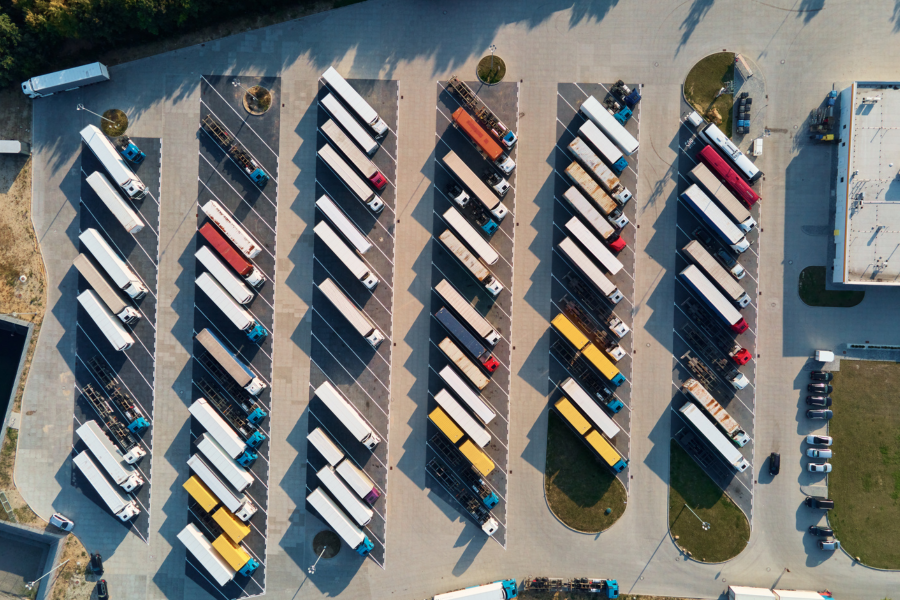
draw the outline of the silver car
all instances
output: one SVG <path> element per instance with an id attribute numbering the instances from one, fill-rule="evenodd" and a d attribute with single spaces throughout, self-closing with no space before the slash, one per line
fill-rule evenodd
<path id="1" fill-rule="evenodd" d="M 824 539 L 818 542 L 818 547 L 822 550 L 833 551 L 841 548 L 841 546 L 839 541 L 832 537 Z"/>
<path id="2" fill-rule="evenodd" d="M 833 451 L 830 449 L 808 448 L 807 452 L 807 456 L 812 458 L 831 459 L 833 456 Z"/>
<path id="3" fill-rule="evenodd" d="M 808 466 L 808 471 L 814 473 L 830 473 L 832 470 L 832 465 L 829 463 L 810 463 Z"/>

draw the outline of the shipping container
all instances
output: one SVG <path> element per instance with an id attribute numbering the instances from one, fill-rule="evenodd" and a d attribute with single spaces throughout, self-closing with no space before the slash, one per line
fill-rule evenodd
<path id="1" fill-rule="evenodd" d="M 330 88 L 340 96 L 360 118 L 365 124 L 373 130 L 378 138 L 385 136 L 388 131 L 388 126 L 378 115 L 375 111 L 362 97 L 333 67 L 329 67 L 321 76 Z"/>
<path id="2" fill-rule="evenodd" d="M 489 242 L 482 237 L 476 230 L 459 212 L 456 208 L 450 207 L 443 215 L 444 220 L 448 223 L 471 249 L 488 265 L 495 265 L 499 259 L 499 255 Z"/>
<path id="3" fill-rule="evenodd" d="M 609 417 L 595 400 L 573 379 L 569 376 L 560 386 L 563 392 L 587 417 L 595 428 L 602 432 L 608 439 L 614 439 L 620 430 L 619 426 Z"/>
<path id="4" fill-rule="evenodd" d="M 131 492 L 144 484 L 144 480 L 139 471 L 126 461 L 121 451 L 116 447 L 103 430 L 92 420 L 86 420 L 75 432 L 107 474 L 126 492 Z"/>
<path id="5" fill-rule="evenodd" d="M 446 389 L 441 389 L 434 397 L 438 404 L 453 420 L 479 447 L 484 448 L 490 442 L 491 437 L 485 427 L 476 421 Z"/>
<path id="6" fill-rule="evenodd" d="M 703 409 L 720 425 L 730 439 L 739 447 L 745 446 L 750 440 L 749 436 L 729 414 L 697 380 L 692 378 L 685 381 L 681 387 L 683 392 Z"/>
<path id="7" fill-rule="evenodd" d="M 359 412 L 343 395 L 336 387 L 326 380 L 315 390 L 315 394 L 326 406 L 344 425 L 351 434 L 353 438 L 371 450 L 381 441 L 372 428 Z"/>
<path id="8" fill-rule="evenodd" d="M 697 294 L 702 302 L 722 319 L 731 329 L 735 333 L 742 333 L 748 329 L 748 325 L 739 312 L 733 305 L 703 274 L 695 265 L 690 265 L 680 273 L 681 280 L 686 283 L 688 288 Z"/>
<path id="9" fill-rule="evenodd" d="M 368 181 L 379 190 L 383 190 L 389 182 L 372 162 L 339 127 L 335 122 L 329 119 L 322 125 L 321 129 L 332 142 Z"/>
<path id="10" fill-rule="evenodd" d="M 739 201 L 724 183 L 720 181 L 704 163 L 700 161 L 690 172 L 691 179 L 708 193 L 732 219 L 744 233 L 748 232 L 757 224 L 746 206 Z"/>
<path id="11" fill-rule="evenodd" d="M 79 239 L 103 268 L 118 288 L 124 291 L 133 299 L 142 299 L 149 290 L 119 255 L 110 246 L 106 240 L 96 229 L 88 228 L 79 235 Z"/>
<path id="12" fill-rule="evenodd" d="M 249 311 L 236 302 L 230 294 L 208 273 L 204 272 L 196 280 L 197 285 L 233 324 L 237 328 L 245 333 L 250 341 L 258 342 L 264 339 L 269 333 L 264 327 Z"/>
<path id="13" fill-rule="evenodd" d="M 503 286 L 490 272 L 480 259 L 471 254 L 462 242 L 449 230 L 445 230 L 439 237 L 442 242 L 463 265 L 492 295 L 496 296 L 503 290 Z"/>
<path id="14" fill-rule="evenodd" d="M 728 438 L 717 428 L 715 424 L 702 414 L 701 409 L 692 403 L 688 402 L 678 410 L 693 426 L 695 431 L 702 435 L 736 471 L 742 472 L 748 469 L 750 464 Z"/>
<path id="15" fill-rule="evenodd" d="M 236 571 L 228 563 L 212 546 L 202 533 L 193 524 L 189 523 L 177 536 L 188 551 L 203 567 L 206 571 L 220 587 L 224 586 L 235 577 Z"/>
<path id="16" fill-rule="evenodd" d="M 327 465 L 317 472 L 317 476 L 324 486 L 338 502 L 346 512 L 361 528 L 370 523 L 374 515 L 374 511 L 363 503 L 337 475 L 331 465 Z"/>
<path id="17" fill-rule="evenodd" d="M 599 209 L 601 213 L 608 217 L 613 224 L 620 229 L 626 226 L 630 222 L 624 214 L 621 207 L 611 198 L 606 193 L 602 188 L 577 162 L 573 161 L 566 169 L 566 173 L 577 189 L 587 197 L 591 199 L 595 207 Z"/>
<path id="18" fill-rule="evenodd" d="M 347 239 L 360 254 L 365 254 L 372 248 L 372 244 L 369 240 L 346 215 L 331 198 L 326 195 L 322 195 L 316 202 L 317 206 L 330 221 L 336 230 L 347 238 Z"/>
<path id="19" fill-rule="evenodd" d="M 590 253 L 595 258 L 604 266 L 611 275 L 615 275 L 623 268 L 622 264 L 601 242 L 577 217 L 572 217 L 566 224 L 566 228 L 578 242 L 580 242 Z"/>
<path id="20" fill-rule="evenodd" d="M 591 173 L 609 195 L 617 202 L 622 205 L 626 204 L 632 197 L 631 192 L 620 182 L 618 178 L 603 162 L 581 138 L 576 136 L 573 141 L 569 143 L 568 150 L 584 169 Z"/>
<path id="21" fill-rule="evenodd" d="M 733 222 L 697 185 L 693 184 L 680 195 L 687 205 L 693 209 L 701 219 L 705 223 L 735 252 L 741 253 L 747 250 L 750 244 L 741 231 Z"/>
<path id="22" fill-rule="evenodd" d="M 262 250 L 262 248 L 238 221 L 231 215 L 229 211 L 217 202 L 213 200 L 209 200 L 206 204 L 201 206 L 202 211 L 247 258 L 252 259 L 259 255 Z"/>
<path id="23" fill-rule="evenodd" d="M 746 307 L 752 300 L 742 287 L 707 250 L 696 240 L 692 240 L 683 249 L 689 260 L 696 265 L 711 279 L 716 282 L 729 298 L 741 307 Z"/>
<path id="24" fill-rule="evenodd" d="M 335 466 L 343 460 L 345 456 L 343 452 L 321 428 L 317 427 L 306 437 L 310 443 L 323 457 L 331 466 Z"/>
<path id="25" fill-rule="evenodd" d="M 108 81 L 110 77 L 107 66 L 99 62 L 96 62 L 30 78 L 21 84 L 23 93 L 32 99 L 49 96 L 59 92 L 73 90 L 88 85 L 100 82 Z"/>
<path id="26" fill-rule="evenodd" d="M 475 387 L 480 390 L 484 390 L 487 386 L 490 380 L 481 371 L 453 342 L 450 338 L 445 337 L 438 345 L 439 347 L 453 364 L 457 366 Z"/>
<path id="27" fill-rule="evenodd" d="M 619 175 L 628 167 L 627 161 L 622 153 L 596 125 L 591 121 L 587 119 L 578 130 L 579 136 L 590 144 L 608 163 L 616 174 Z"/>
<path id="28" fill-rule="evenodd" d="M 113 514 L 123 522 L 127 522 L 141 513 L 136 501 L 122 494 L 105 476 L 90 457 L 88 452 L 82 452 L 73 458 L 73 463 L 86 479 Z"/>
<path id="29" fill-rule="evenodd" d="M 706 141 L 720 150 L 722 154 L 732 161 L 747 180 L 752 183 L 761 178 L 763 174 L 753 163 L 747 156 L 743 154 L 731 140 L 713 123 L 708 123 L 700 129 L 700 134 Z"/>
<path id="30" fill-rule="evenodd" d="M 258 509 L 246 496 L 233 490 L 209 465 L 199 454 L 193 454 L 187 462 L 190 469 L 215 495 L 224 506 L 233 513 L 243 522 L 248 522 Z"/>
<path id="31" fill-rule="evenodd" d="M 492 325 L 467 301 L 461 295 L 446 279 L 442 279 L 434 288 L 443 300 L 474 330 L 492 346 L 496 345 L 501 338 L 500 333 L 494 329 Z"/>
<path id="32" fill-rule="evenodd" d="M 499 222 L 508 214 L 509 210 L 478 176 L 451 150 L 443 157 L 443 161 L 450 171 L 484 206 Z"/>
<path id="33" fill-rule="evenodd" d="M 196 438 L 195 443 L 198 449 L 204 456 L 226 479 L 231 486 L 238 492 L 242 492 L 251 486 L 253 482 L 253 476 L 235 461 L 210 434 L 205 433 Z"/>
<path id="34" fill-rule="evenodd" d="M 81 139 L 88 147 L 101 163 L 111 178 L 113 183 L 129 198 L 136 200 L 143 199 L 147 193 L 146 187 L 141 180 L 133 171 L 106 135 L 97 126 L 89 125 L 80 131 Z"/>

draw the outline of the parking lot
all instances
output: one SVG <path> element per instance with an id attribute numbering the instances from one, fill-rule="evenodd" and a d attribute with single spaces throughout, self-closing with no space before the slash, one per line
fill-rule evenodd
<path id="1" fill-rule="evenodd" d="M 133 494 L 141 513 L 128 523 L 123 523 L 111 513 L 110 526 L 124 525 L 148 543 L 151 499 L 154 401 L 159 246 L 160 171 L 162 144 L 158 138 L 131 138 L 147 156 L 139 166 L 131 166 L 147 187 L 147 196 L 137 203 L 126 200 L 139 214 L 145 226 L 134 235 L 126 231 L 85 180 L 94 172 L 108 173 L 88 146 L 81 144 L 79 233 L 91 228 L 96 230 L 131 268 L 150 291 L 142 298 L 135 301 L 123 293 L 118 294 L 140 313 L 140 320 L 127 328 L 135 339 L 134 345 L 126 351 L 116 351 L 80 304 L 77 308 L 76 327 L 74 430 L 89 420 L 95 421 L 124 453 L 137 443 L 147 454 L 135 465 L 146 483 Z M 72 484 L 106 511 L 106 506 L 89 483 L 73 467 Z M 123 409 L 132 402 L 143 414 L 150 427 L 132 431 L 126 430 L 130 423 Z M 78 278 L 78 294 L 90 288 L 85 280 L 72 265 L 71 270 Z M 78 435 L 73 432 L 73 454 L 87 450 Z M 93 256 L 81 242 L 79 252 Z"/>
<path id="2" fill-rule="evenodd" d="M 375 515 L 362 530 L 375 547 L 367 556 L 384 569 L 387 549 L 387 505 L 392 362 L 394 341 L 393 322 L 397 157 L 398 153 L 397 133 L 399 124 L 398 83 L 394 81 L 348 79 L 350 84 L 384 120 L 389 129 L 370 158 L 387 181 L 385 188 L 376 194 L 384 201 L 384 208 L 375 214 L 321 157 L 316 158 L 316 199 L 327 195 L 373 246 L 360 258 L 379 280 L 373 291 L 358 280 L 317 234 L 313 246 L 313 296 L 311 304 L 311 323 L 309 431 L 320 428 L 339 446 L 346 456 L 374 482 L 380 496 L 371 507 Z M 337 387 L 362 415 L 381 440 L 372 451 L 352 437 L 347 429 L 313 392 L 326 381 Z M 385 338 L 376 350 L 358 333 L 317 286 L 329 278 L 370 319 Z M 317 124 L 316 150 L 329 145 L 349 164 L 349 160 L 321 128 L 328 121 L 340 121 L 321 102 L 328 95 L 339 97 L 320 79 L 318 94 L 311 110 L 316 110 Z M 309 444 L 307 448 L 306 494 L 324 486 L 316 475 L 328 462 Z M 343 232 L 317 207 L 315 224 L 324 223 L 338 234 Z M 318 531 L 329 527 L 323 523 L 321 527 L 307 527 L 308 546 Z M 305 509 L 316 514 L 308 502 Z"/>
<path id="3" fill-rule="evenodd" d="M 190 553 L 186 554 L 185 574 L 215 597 L 236 598 L 261 594 L 265 591 L 268 536 L 270 425 L 273 416 L 272 387 L 274 328 L 276 230 L 279 167 L 277 151 L 279 140 L 280 106 L 276 101 L 264 115 L 250 117 L 240 104 L 244 89 L 257 84 L 270 90 L 275 98 L 280 97 L 280 78 L 246 79 L 205 75 L 200 77 L 201 103 L 197 134 L 199 143 L 198 206 L 215 199 L 247 231 L 262 250 L 251 262 L 267 278 L 248 303 L 242 305 L 266 331 L 267 335 L 259 341 L 251 341 L 198 286 L 194 286 L 193 336 L 207 329 L 254 372 L 267 387 L 254 398 L 224 372 L 217 370 L 217 364 L 197 340 L 193 340 L 192 399 L 205 398 L 237 431 L 260 432 L 267 438 L 255 450 L 259 456 L 249 469 L 254 480 L 244 493 L 259 510 L 248 521 L 251 531 L 240 544 L 261 565 L 250 577 L 239 575 L 222 588 L 209 580 L 205 569 Z M 212 118 L 240 144 L 270 179 L 263 185 L 257 185 L 234 158 L 226 152 L 203 121 Z M 222 535 L 222 529 L 190 498 L 187 507 L 189 520 L 211 541 Z M 218 253 L 198 232 L 195 246 L 185 253 L 183 260 L 195 265 L 195 278 L 208 271 L 192 254 L 204 246 Z M 253 401 L 269 415 L 256 425 L 249 422 L 241 405 Z M 191 421 L 192 442 L 205 431 L 192 416 Z M 197 208 L 197 229 L 211 222 L 202 210 Z M 244 88 L 231 84 L 236 79 Z M 192 443 L 191 455 L 197 452 Z"/>

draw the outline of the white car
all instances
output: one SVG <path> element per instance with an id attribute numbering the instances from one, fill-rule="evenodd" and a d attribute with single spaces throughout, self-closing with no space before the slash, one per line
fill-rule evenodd
<path id="1" fill-rule="evenodd" d="M 72 531 L 75 525 L 74 522 L 59 513 L 54 513 L 51 517 L 49 523 L 54 526 L 64 531 Z"/>
<path id="2" fill-rule="evenodd" d="M 833 452 L 831 449 L 827 449 L 809 448 L 807 451 L 807 456 L 813 458 L 829 459 L 833 457 Z"/>
<path id="3" fill-rule="evenodd" d="M 821 445 L 826 446 L 831 446 L 833 442 L 833 438 L 830 436 L 811 434 L 807 436 L 806 441 L 809 444 Z"/>
<path id="4" fill-rule="evenodd" d="M 830 473 L 832 470 L 832 465 L 829 463 L 810 463 L 808 466 L 808 471 L 815 473 Z"/>

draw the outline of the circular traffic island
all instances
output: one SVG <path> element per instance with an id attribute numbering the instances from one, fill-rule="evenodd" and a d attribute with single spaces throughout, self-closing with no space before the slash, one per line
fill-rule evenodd
<path id="1" fill-rule="evenodd" d="M 113 138 L 118 137 L 123 135 L 127 129 L 128 125 L 128 119 L 125 113 L 118 109 L 109 109 L 103 113 L 103 119 L 101 119 L 101 130 L 108 136 Z"/>
<path id="2" fill-rule="evenodd" d="M 734 52 L 721 52 L 707 56 L 694 65 L 688 74 L 683 85 L 684 98 L 694 109 L 730 137 L 732 133 L 732 121 L 734 98 L 733 92 L 734 72 Z"/>
<path id="3" fill-rule="evenodd" d="M 479 62 L 476 71 L 477 76 L 479 80 L 488 85 L 494 85 L 502 81 L 506 73 L 506 65 L 502 58 L 495 55 L 490 55 L 482 58 Z"/>
<path id="4" fill-rule="evenodd" d="M 251 114 L 257 116 L 263 115 L 271 108 L 273 99 L 271 91 L 260 86 L 254 86 L 243 94 L 243 107 Z"/>

